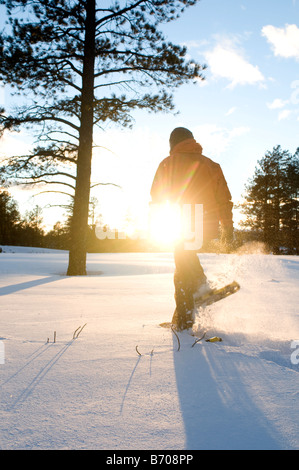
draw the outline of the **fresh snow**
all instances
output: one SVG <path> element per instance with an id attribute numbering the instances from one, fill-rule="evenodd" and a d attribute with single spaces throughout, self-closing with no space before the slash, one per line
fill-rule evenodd
<path id="1" fill-rule="evenodd" d="M 4 252 L 0 254 L 0 286 L 1 308 L 0 343 L 5 360 L 0 363 L 0 449 L 104 449 L 108 450 L 249 449 L 299 449 L 299 328 L 298 315 L 299 293 L 299 257 L 260 254 L 201 254 L 200 259 L 210 280 L 219 285 L 236 279 L 242 287 L 239 292 L 199 312 L 195 329 L 207 331 L 207 337 L 221 336 L 223 341 L 219 343 L 200 342 L 193 347 L 194 338 L 185 332 L 179 334 L 181 346 L 179 352 L 177 338 L 170 330 L 159 327 L 160 322 L 170 321 L 174 309 L 173 284 L 173 254 L 88 254 L 88 276 L 66 277 L 68 252 L 30 248 L 2 247 Z M 78 338 L 73 339 L 74 330 L 85 325 Z"/>

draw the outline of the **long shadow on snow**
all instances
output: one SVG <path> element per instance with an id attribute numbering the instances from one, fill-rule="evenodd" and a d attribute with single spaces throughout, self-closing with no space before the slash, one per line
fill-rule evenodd
<path id="1" fill-rule="evenodd" d="M 99 263 L 98 267 L 102 269 L 102 271 L 96 270 L 94 266 L 87 270 L 87 275 L 92 276 L 100 275 L 103 277 L 124 276 L 160 274 L 166 274 L 174 272 L 174 266 L 162 265 L 146 263 L 136 264 L 132 262 L 131 264 L 123 263 L 111 263 L 111 265 L 106 264 L 104 266 Z"/>
<path id="2" fill-rule="evenodd" d="M 173 267 L 165 266 L 148 265 L 144 264 L 138 265 L 139 264 L 129 266 L 126 264 L 112 264 L 103 271 L 88 269 L 87 276 L 82 276 L 85 278 L 98 276 L 102 277 L 119 276 L 125 276 L 153 274 L 173 273 Z M 8 295 L 23 290 L 42 285 L 63 279 L 71 279 L 71 277 L 64 274 L 57 274 L 53 275 L 16 284 L 8 285 L 0 288 L 0 296 Z"/>
<path id="3" fill-rule="evenodd" d="M 69 347 L 73 344 L 74 340 L 72 340 L 65 344 L 52 356 L 48 362 L 43 365 L 36 375 L 35 374 L 29 383 L 20 393 L 14 400 L 10 407 L 8 411 L 15 409 L 18 405 L 22 405 L 32 394 L 34 390 L 40 382 L 42 382 L 45 377 L 51 370 L 54 366 L 65 353 Z M 53 345 L 44 345 L 46 351 L 49 351 L 50 348 L 53 348 Z M 27 366 L 32 360 L 32 359 L 22 367 L 19 372 Z M 35 358 L 43 353 L 39 352 L 35 357 Z M 11 379 L 19 373 L 17 371 Z M 9 378 L 3 385 L 9 381 Z"/>
<path id="4" fill-rule="evenodd" d="M 177 341 L 174 337 L 174 362 L 178 393 L 185 430 L 185 448 L 189 450 L 234 450 L 281 449 L 280 439 L 272 425 L 267 420 L 260 409 L 256 406 L 244 381 L 238 370 L 242 370 L 242 354 L 231 354 L 225 351 L 219 351 L 221 344 L 211 343 L 203 343 L 191 348 L 190 338 L 181 334 L 181 349 L 177 352 Z"/>
<path id="5" fill-rule="evenodd" d="M 41 279 L 35 279 L 31 281 L 28 281 L 16 284 L 9 285 L 4 287 L 0 288 L 0 296 L 2 296 L 12 294 L 16 292 L 34 287 L 52 282 L 57 281 L 62 279 L 62 276 L 58 276 L 54 275 L 55 276 L 48 276 Z"/>
<path id="6" fill-rule="evenodd" d="M 288 269 L 292 270 L 291 269 L 296 271 L 299 277 L 299 259 L 290 259 L 286 258 L 288 259 L 281 259 L 281 264 L 282 264 L 284 268 Z"/>

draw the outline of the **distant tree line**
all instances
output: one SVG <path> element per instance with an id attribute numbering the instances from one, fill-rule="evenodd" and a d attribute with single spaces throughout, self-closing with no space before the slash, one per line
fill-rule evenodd
<path id="1" fill-rule="evenodd" d="M 9 109 L 0 109 L 0 134 L 28 127 L 38 143 L 29 154 L 11 156 L 5 170 L 10 177 L 28 185 L 44 183 L 59 185 L 62 194 L 72 198 L 71 237 L 69 245 L 69 256 L 68 275 L 85 275 L 90 231 L 88 224 L 88 214 L 91 188 L 107 182 L 91 181 L 92 155 L 94 145 L 94 130 L 111 124 L 125 127 L 134 124 L 134 111 L 146 110 L 153 113 L 175 111 L 173 93 L 176 88 L 188 82 L 196 83 L 203 78 L 202 72 L 206 67 L 189 58 L 186 45 L 169 42 L 161 30 L 164 24 L 176 20 L 187 8 L 195 5 L 200 0 L 113 0 L 102 2 L 94 0 L 0 0 L 8 21 L 0 35 L 0 73 L 1 83 L 8 86 L 13 96 L 21 96 L 22 105 Z"/>
<path id="2" fill-rule="evenodd" d="M 250 231 L 252 237 L 257 240 L 261 241 L 274 253 L 280 253 L 299 254 L 299 239 L 298 235 L 299 225 L 299 146 L 293 156 L 288 150 L 283 150 L 278 144 L 272 151 L 268 151 L 263 158 L 259 161 L 253 176 L 246 186 L 246 192 L 242 206 L 242 211 L 246 218 L 242 224 L 245 229 Z"/>
<path id="3" fill-rule="evenodd" d="M 37 205 L 30 211 L 26 211 L 25 216 L 20 213 L 17 203 L 11 195 L 6 189 L 0 189 L 0 247 L 4 245 L 17 246 L 24 246 L 48 248 L 54 249 L 69 250 L 71 241 L 71 219 L 72 207 L 66 208 L 66 217 L 63 222 L 57 221 L 51 230 L 46 232 L 44 228 L 44 221 L 41 207 Z M 96 202 L 91 200 L 90 223 L 88 226 L 87 247 L 88 252 L 136 252 L 148 251 L 148 245 L 145 240 L 119 239 L 116 231 L 114 240 L 107 238 L 103 240 L 97 239 L 95 228 L 96 228 L 94 211 Z M 101 224 L 105 229 L 110 230 L 108 226 L 101 220 Z"/>
<path id="4" fill-rule="evenodd" d="M 3 189 L 0 193 L 0 244 L 5 245 L 38 246 L 37 247 L 43 246 L 43 239 L 45 234 L 41 226 L 42 222 L 41 211 L 38 205 L 33 210 L 26 213 L 25 216 L 21 216 L 17 204 L 10 194 Z"/>
<path id="5" fill-rule="evenodd" d="M 239 207 L 245 217 L 241 223 L 242 229 L 235 231 L 235 239 L 231 246 L 222 246 L 220 242 L 213 242 L 203 247 L 201 251 L 206 252 L 228 252 L 236 250 L 249 242 L 261 242 L 270 253 L 299 254 L 299 147 L 293 156 L 289 151 L 283 150 L 279 145 L 266 153 L 256 166 L 253 177 L 249 179 L 245 189 L 244 201 Z M 72 206 L 67 211 L 65 222 L 57 222 L 50 231 L 46 233 L 43 227 L 43 219 L 41 207 L 37 206 L 31 211 L 27 211 L 24 217 L 20 214 L 17 203 L 6 189 L 0 189 L 0 245 L 17 245 L 69 250 L 71 242 L 71 222 Z M 102 241 L 96 237 L 95 208 L 97 201 L 92 198 L 90 205 L 90 222 L 88 226 L 87 247 L 87 252 L 141 252 L 156 251 L 164 249 L 145 239 L 118 239 L 117 231 L 114 239 L 107 238 Z M 110 229 L 100 217 L 98 222 L 102 227 Z"/>

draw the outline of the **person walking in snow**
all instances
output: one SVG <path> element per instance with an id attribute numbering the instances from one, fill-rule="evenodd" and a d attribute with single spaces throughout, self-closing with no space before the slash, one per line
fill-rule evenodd
<path id="1" fill-rule="evenodd" d="M 205 242 L 219 237 L 219 224 L 221 224 L 221 240 L 229 244 L 233 236 L 233 226 L 231 194 L 228 187 L 220 165 L 203 155 L 201 145 L 195 140 L 191 131 L 181 126 L 172 131 L 170 138 L 170 155 L 161 162 L 156 172 L 151 189 L 152 204 L 160 204 L 167 201 L 171 203 L 180 205 L 189 204 L 203 204 L 203 241 Z M 174 281 L 176 308 L 172 321 L 173 325 L 180 331 L 192 327 L 195 303 L 194 299 L 210 289 L 203 269 L 200 263 L 196 250 L 185 249 L 185 243 L 181 242 L 175 247 L 174 255 L 175 265 Z"/>

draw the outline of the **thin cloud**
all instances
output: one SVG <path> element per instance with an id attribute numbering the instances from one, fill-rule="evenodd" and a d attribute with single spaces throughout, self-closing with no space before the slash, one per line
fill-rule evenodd
<path id="1" fill-rule="evenodd" d="M 279 28 L 272 25 L 267 25 L 262 28 L 262 36 L 264 36 L 270 44 L 275 56 L 278 56 L 286 58 L 294 58 L 299 61 L 299 28 L 294 24 L 290 25 L 287 25 L 283 28 Z"/>
<path id="2" fill-rule="evenodd" d="M 234 113 L 237 109 L 237 107 L 231 107 L 227 112 L 225 115 L 225 116 L 229 116 Z"/>
<path id="3" fill-rule="evenodd" d="M 265 78 L 257 66 L 251 64 L 244 56 L 243 51 L 239 50 L 234 43 L 234 41 L 228 40 L 219 42 L 212 50 L 205 53 L 205 57 L 208 63 L 209 68 L 214 78 L 222 78 L 226 79 L 230 82 L 228 86 L 229 88 L 233 88 L 239 85 L 250 85 L 263 84 Z"/>
<path id="4" fill-rule="evenodd" d="M 292 113 L 292 111 L 290 110 L 284 110 L 279 113 L 278 118 L 279 121 L 287 119 Z"/>
<path id="5" fill-rule="evenodd" d="M 218 157 L 227 150 L 227 149 L 232 143 L 236 139 L 249 133 L 251 128 L 243 126 L 235 127 L 230 129 L 225 127 L 220 127 L 214 124 L 204 124 L 194 127 L 193 133 L 197 141 L 202 145 L 203 149 L 203 153 L 207 156 L 211 156 Z"/>
<path id="6" fill-rule="evenodd" d="M 277 98 L 272 101 L 274 102 L 268 103 L 267 102 L 267 107 L 270 109 L 280 109 L 282 108 L 290 102 L 287 100 L 283 100 L 279 98 Z"/>

